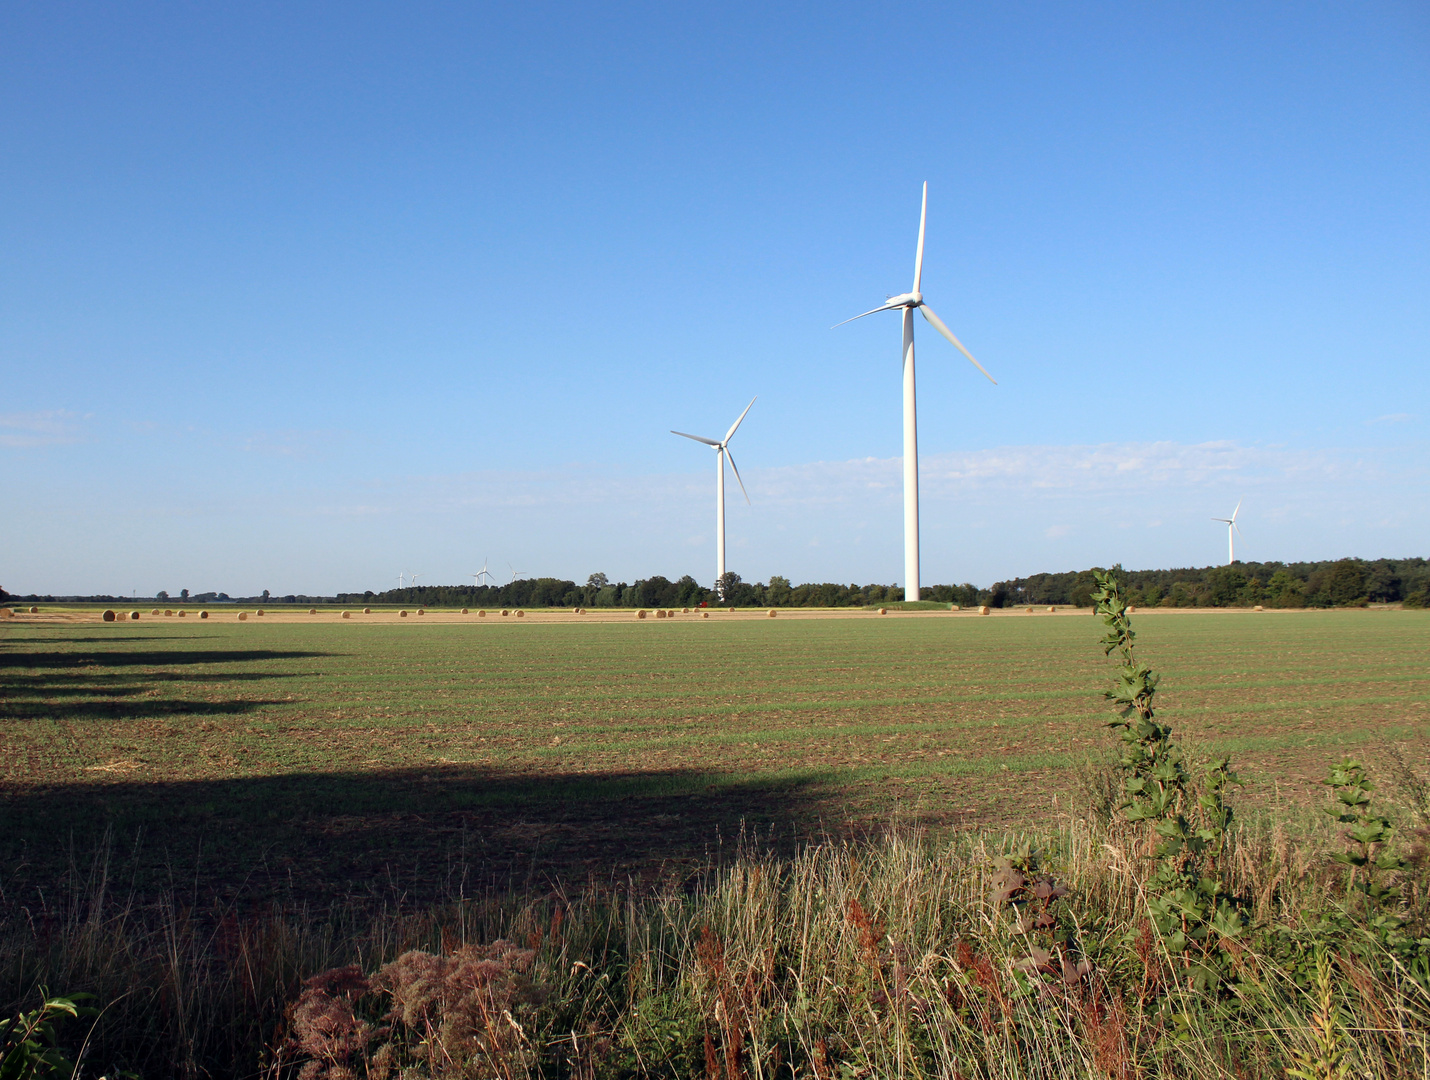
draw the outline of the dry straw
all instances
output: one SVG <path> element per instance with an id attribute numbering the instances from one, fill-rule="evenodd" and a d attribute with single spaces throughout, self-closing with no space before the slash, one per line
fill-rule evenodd
<path id="1" fill-rule="evenodd" d="M 510 615 L 510 611 L 504 608 L 501 612 L 501 617 L 507 617 Z"/>
<path id="2" fill-rule="evenodd" d="M 38 614 L 40 609 L 36 606 L 31 606 L 29 614 Z"/>
<path id="3" fill-rule="evenodd" d="M 709 613 L 710 612 L 706 611 L 701 613 L 701 617 L 705 619 L 709 619 Z"/>
<path id="4" fill-rule="evenodd" d="M 316 615 L 317 613 L 317 609 L 315 608 L 310 608 L 309 613 L 311 615 Z"/>
<path id="5" fill-rule="evenodd" d="M 130 612 L 129 618 L 134 621 L 138 621 L 140 618 L 140 612 L 136 610 Z"/>
<path id="6" fill-rule="evenodd" d="M 665 619 L 667 616 L 666 612 L 662 609 L 657 609 L 654 616 L 658 619 Z"/>
<path id="7" fill-rule="evenodd" d="M 199 613 L 199 619 L 209 619 L 209 614 L 206 610 Z"/>
<path id="8" fill-rule="evenodd" d="M 246 621 L 248 617 L 247 612 L 239 612 L 237 616 L 237 621 Z"/>
<path id="9" fill-rule="evenodd" d="M 371 614 L 371 608 L 366 606 L 363 610 L 364 615 L 365 614 Z"/>
<path id="10" fill-rule="evenodd" d="M 165 609 L 163 613 L 165 617 L 171 617 L 175 614 L 172 609 Z"/>
<path id="11" fill-rule="evenodd" d="M 416 613 L 419 617 L 425 615 L 425 609 L 419 608 Z"/>
<path id="12" fill-rule="evenodd" d="M 405 609 L 399 611 L 399 617 L 404 618 L 408 617 L 408 613 Z"/>
<path id="13" fill-rule="evenodd" d="M 264 615 L 264 609 L 259 608 L 256 612 L 256 615 L 260 617 Z"/>
<path id="14" fill-rule="evenodd" d="M 159 616 L 161 613 L 160 609 L 156 608 L 151 610 L 151 615 L 155 616 Z M 37 612 L 38 609 L 32 607 L 30 612 L 34 613 Z"/>
<path id="15" fill-rule="evenodd" d="M 647 612 L 644 610 L 638 610 L 636 614 L 637 619 L 644 620 L 647 616 Z"/>
<path id="16" fill-rule="evenodd" d="M 343 611 L 341 615 L 342 619 L 351 619 L 351 612 L 347 611 Z"/>
<path id="17" fill-rule="evenodd" d="M 516 618 L 524 618 L 524 611 L 518 609 L 515 613 Z"/>
<path id="18" fill-rule="evenodd" d="M 477 614 L 479 618 L 485 618 L 487 613 L 483 610 L 479 610 Z"/>
<path id="19" fill-rule="evenodd" d="M 1046 610 L 1050 613 L 1055 613 L 1057 609 L 1056 606 L 1049 605 Z"/>
<path id="20" fill-rule="evenodd" d="M 115 611 L 111 609 L 108 609 L 103 612 L 102 619 L 106 622 L 112 622 L 116 621 L 116 615 Z M 6 615 L 11 614 L 8 608 L 3 610 Z"/>
<path id="21" fill-rule="evenodd" d="M 882 607 L 878 609 L 878 614 L 882 616 L 887 614 L 887 608 Z"/>
<path id="22" fill-rule="evenodd" d="M 177 613 L 177 616 L 181 618 L 186 617 L 187 612 L 181 608 Z"/>
<path id="23" fill-rule="evenodd" d="M 990 607 L 983 605 L 985 606 L 980 606 L 979 611 L 979 615 L 989 615 L 991 611 Z"/>
<path id="24" fill-rule="evenodd" d="M 767 614 L 769 618 L 775 618 L 777 614 L 776 609 L 769 609 Z"/>
<path id="25" fill-rule="evenodd" d="M 461 614 L 466 615 L 468 614 L 468 609 L 464 607 L 464 608 L 461 609 Z"/>

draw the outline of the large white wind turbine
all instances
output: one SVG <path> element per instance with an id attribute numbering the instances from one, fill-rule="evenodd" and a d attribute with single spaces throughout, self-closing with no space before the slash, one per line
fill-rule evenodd
<path id="1" fill-rule="evenodd" d="M 889 298 L 885 304 L 835 325 L 840 325 L 881 311 L 902 310 L 903 372 L 903 454 L 905 565 L 905 600 L 919 600 L 920 585 L 918 483 L 913 311 L 917 308 L 927 321 L 956 347 L 992 382 L 997 383 L 932 310 L 925 305 L 920 291 L 927 208 L 927 181 L 924 186 L 913 286 L 910 292 Z"/>
<path id="2" fill-rule="evenodd" d="M 712 447 L 717 452 L 717 589 L 722 588 L 722 580 L 726 572 L 725 545 L 724 474 L 724 463 L 727 458 L 748 504 L 750 500 L 732 456 L 728 444 L 757 398 L 753 398 L 727 432 L 723 440 L 712 439 L 672 430 L 673 433 Z"/>
<path id="3" fill-rule="evenodd" d="M 478 571 L 474 573 L 474 588 L 479 587 L 485 578 L 487 582 L 495 581 L 494 575 L 490 574 L 488 567 L 489 560 L 484 557 L 484 563 L 482 568 Z"/>
<path id="4" fill-rule="evenodd" d="M 1228 536 L 1229 552 L 1228 565 L 1235 563 L 1233 533 L 1240 533 L 1239 527 L 1236 523 L 1236 518 L 1241 504 L 1243 500 L 1239 500 L 1236 508 L 1229 519 L 1215 518 L 1211 519 L 1228 525 Z"/>

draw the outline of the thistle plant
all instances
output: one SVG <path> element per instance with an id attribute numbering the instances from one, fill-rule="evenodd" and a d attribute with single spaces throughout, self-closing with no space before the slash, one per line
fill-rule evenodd
<path id="1" fill-rule="evenodd" d="M 1151 919 L 1171 956 L 1180 957 L 1195 985 L 1216 985 L 1227 976 L 1230 961 L 1222 942 L 1240 936 L 1247 923 L 1241 906 L 1229 894 L 1217 868 L 1234 814 L 1224 798 L 1227 787 L 1239 782 L 1226 757 L 1203 765 L 1200 785 L 1193 782 L 1180 748 L 1173 740 L 1171 727 L 1156 720 L 1153 704 L 1159 677 L 1137 657 L 1128 606 L 1113 572 L 1096 571 L 1092 598 L 1106 630 L 1101 643 L 1105 654 L 1120 660 L 1112 685 L 1103 695 L 1118 708 L 1118 716 L 1107 724 L 1120 734 L 1123 797 L 1118 807 L 1129 822 L 1148 821 L 1158 839 L 1152 853 L 1157 865 L 1149 882 L 1148 908 Z M 1195 822 L 1187 817 L 1193 805 Z"/>

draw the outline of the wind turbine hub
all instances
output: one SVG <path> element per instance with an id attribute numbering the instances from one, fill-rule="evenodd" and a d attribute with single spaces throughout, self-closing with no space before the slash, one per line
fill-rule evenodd
<path id="1" fill-rule="evenodd" d="M 889 298 L 886 304 L 890 307 L 917 307 L 922 305 L 923 301 L 921 292 L 910 292 Z"/>

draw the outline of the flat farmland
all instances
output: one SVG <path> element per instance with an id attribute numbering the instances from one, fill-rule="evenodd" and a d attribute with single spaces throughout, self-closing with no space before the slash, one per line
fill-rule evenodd
<path id="1" fill-rule="evenodd" d="M 815 613 L 679 615 L 667 620 L 529 613 L 524 617 L 270 614 L 238 623 L 232 610 L 208 620 L 153 617 L 107 625 L 95 613 L 55 610 L 0 623 L 0 854 L 6 898 L 84 871 L 96 850 L 111 850 L 140 892 L 181 882 L 202 893 L 318 899 L 367 890 L 410 897 L 495 884 L 693 871 L 746 830 L 775 845 L 917 819 L 937 829 L 1025 823 L 1075 807 L 1092 764 L 1113 746 L 1101 693 L 1110 672 L 1091 613 Z M 1383 763 L 1395 752 L 1423 774 L 1430 762 L 1430 613 L 1388 609 L 1283 613 L 1155 611 L 1134 616 L 1141 656 L 1162 675 L 1158 710 L 1196 754 L 1230 753 L 1244 780 L 1242 806 L 1319 803 L 1325 764 L 1349 752 Z"/>

